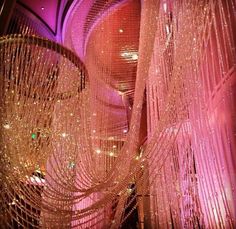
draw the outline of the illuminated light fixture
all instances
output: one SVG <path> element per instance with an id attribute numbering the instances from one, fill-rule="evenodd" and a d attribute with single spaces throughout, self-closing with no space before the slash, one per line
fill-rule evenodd
<path id="1" fill-rule="evenodd" d="M 167 12 L 167 3 L 164 3 L 163 6 L 164 12 Z"/>
<path id="2" fill-rule="evenodd" d="M 130 195 L 132 192 L 132 188 L 128 188 L 127 191 Z"/>
<path id="3" fill-rule="evenodd" d="M 36 139 L 37 138 L 37 134 L 36 133 L 32 133 L 31 136 L 32 139 Z"/>
<path id="4" fill-rule="evenodd" d="M 127 133 L 128 131 L 129 130 L 125 129 L 124 128 L 123 133 Z"/>
<path id="5" fill-rule="evenodd" d="M 75 163 L 76 162 L 73 161 L 69 162 L 68 168 L 71 169 L 73 169 L 75 167 Z"/>
<path id="6" fill-rule="evenodd" d="M 111 152 L 110 151 L 109 156 L 113 157 L 115 155 L 113 154 L 115 153 Z"/>
<path id="7" fill-rule="evenodd" d="M 29 179 L 31 183 L 40 184 L 44 184 L 45 183 L 45 179 L 40 178 L 34 175 L 30 177 L 29 178 Z"/>
<path id="8" fill-rule="evenodd" d="M 98 155 L 99 153 L 100 155 L 101 151 L 100 149 L 96 149 L 95 151 Z"/>
<path id="9" fill-rule="evenodd" d="M 133 54 L 132 56 L 132 60 L 138 60 L 138 54 Z"/>
<path id="10" fill-rule="evenodd" d="M 64 192 L 57 193 L 57 190 L 63 189 L 63 184 L 60 180 L 68 181 L 76 173 L 72 170 L 64 173 L 64 168 L 67 168 L 69 162 L 71 168 L 77 166 L 76 162 L 71 161 L 67 161 L 69 157 L 76 158 L 75 141 L 66 141 L 62 137 L 71 136 L 73 132 L 68 132 L 69 128 L 73 128 L 78 133 L 81 129 L 79 124 L 75 125 L 77 118 L 72 118 L 71 115 L 74 111 L 78 114 L 74 106 L 74 102 L 79 94 L 85 87 L 85 80 L 87 76 L 85 67 L 78 57 L 73 53 L 59 44 L 44 38 L 28 35 L 17 34 L 6 36 L 0 38 L 0 71 L 1 81 L 0 85 L 4 90 L 4 98 L 1 98 L 0 110 L 4 110 L 1 126 L 3 130 L 1 134 L 1 150 L 4 158 L 0 157 L 0 170 L 2 181 L 1 186 L 3 187 L 0 200 L 2 210 L 7 213 L 11 222 L 18 222 L 18 219 L 23 219 L 21 227 L 28 228 L 29 224 L 37 228 L 39 220 L 46 222 L 49 214 L 53 222 L 52 227 L 60 225 L 53 220 L 57 220 L 58 212 L 48 211 L 47 207 L 50 206 L 53 210 L 58 207 L 61 211 L 59 204 Z M 12 203 L 13 197 L 20 198 L 20 196 L 27 197 L 27 201 L 17 201 Z M 33 211 L 35 205 L 40 210 L 40 214 Z M 43 186 L 47 184 L 45 189 L 34 188 L 34 186 Z M 14 209 L 7 206 L 9 203 L 17 205 Z M 84 104 L 84 100 L 76 101 L 76 105 Z M 5 229 L 5 220 L 0 219 L 2 225 Z M 40 167 L 45 171 L 45 175 L 39 172 Z M 86 139 L 81 133 L 82 136 L 75 135 L 80 139 Z M 42 227 L 47 229 L 48 225 L 43 224 Z M 12 88 L 14 88 L 14 97 L 12 94 Z M 58 180 L 55 185 L 54 178 Z M 6 222 L 6 228 L 8 225 L 8 218 Z M 69 81 L 70 85 L 65 84 Z M 14 132 L 10 133 L 13 128 Z M 27 64 L 27 68 L 23 66 Z"/>
<path id="11" fill-rule="evenodd" d="M 113 149 L 117 148 L 117 146 L 115 145 L 113 145 Z"/>
<path id="12" fill-rule="evenodd" d="M 2 126 L 6 129 L 10 129 L 10 125 L 9 124 L 5 124 Z"/>
<path id="13" fill-rule="evenodd" d="M 119 32 L 122 33 L 124 32 L 123 29 L 119 29 Z"/>
<path id="14" fill-rule="evenodd" d="M 45 179 L 43 178 L 41 178 L 35 175 L 31 176 L 26 176 L 27 180 L 26 182 L 30 184 L 43 185 L 45 184 Z"/>
<path id="15" fill-rule="evenodd" d="M 166 25 L 166 33 L 169 34 L 170 33 L 169 26 L 170 25 Z"/>
<path id="16" fill-rule="evenodd" d="M 41 6 L 41 10 L 44 10 L 46 8 L 42 7 Z"/>
<path id="17" fill-rule="evenodd" d="M 122 51 L 120 55 L 125 59 L 130 60 L 138 60 L 138 52 L 136 51 Z"/>
<path id="18" fill-rule="evenodd" d="M 12 202 L 7 205 L 15 205 L 16 203 L 14 199 Z"/>
<path id="19" fill-rule="evenodd" d="M 62 133 L 61 135 L 64 139 L 67 135 L 66 133 Z"/>

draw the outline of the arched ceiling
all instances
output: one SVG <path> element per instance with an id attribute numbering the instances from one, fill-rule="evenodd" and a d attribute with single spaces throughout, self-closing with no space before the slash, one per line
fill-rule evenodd
<path id="1" fill-rule="evenodd" d="M 56 33 L 57 27 L 58 13 L 60 6 L 61 0 L 50 0 L 52 1 L 44 0 L 33 0 L 35 1 L 29 0 L 21 0 L 17 2 L 22 6 L 23 6 L 32 13 L 36 16 L 40 18 L 44 23 L 48 25 L 53 32 Z"/>
<path id="2" fill-rule="evenodd" d="M 109 11 L 104 13 L 96 22 L 86 37 L 85 48 L 86 54 L 91 54 L 95 60 L 97 69 L 99 72 L 102 68 L 104 72 L 103 79 L 105 82 L 110 81 L 110 86 L 122 93 L 129 93 L 130 90 L 134 90 L 134 86 L 135 82 L 137 65 L 139 38 L 140 16 L 141 7 L 139 1 L 135 0 L 129 0 Z"/>
<path id="3" fill-rule="evenodd" d="M 115 131 L 109 128 L 109 124 L 118 123 L 123 123 L 127 122 L 129 118 L 127 115 L 129 109 L 129 96 L 132 99 L 136 76 L 138 53 L 141 6 L 140 0 L 101 0 L 97 1 L 89 0 L 84 0 L 79 4 L 75 4 L 69 12 L 64 23 L 63 37 L 63 41 L 65 45 L 73 50 L 84 60 L 85 64 L 88 69 L 91 81 L 96 81 L 95 86 L 93 90 L 99 103 L 105 108 L 109 107 L 106 112 L 109 112 L 111 121 L 106 126 L 98 127 L 96 129 L 107 129 L 110 135 L 120 135 L 119 131 L 124 131 L 122 125 Z"/>
<path id="4" fill-rule="evenodd" d="M 72 0 L 22 0 L 18 0 L 17 5 L 25 9 L 24 13 L 27 13 L 30 18 L 34 17 L 41 21 L 52 33 L 55 36 L 59 36 L 59 42 L 61 39 L 60 40 L 61 33 L 60 29 L 61 30 L 64 19 L 70 6 L 74 1 Z M 78 3 L 81 0 L 77 0 Z"/>
<path id="5" fill-rule="evenodd" d="M 63 35 L 63 41 L 65 45 L 75 51 L 83 61 L 86 56 L 93 55 L 88 59 L 95 61 L 97 72 L 103 71 L 104 75 L 101 80 L 105 81 L 108 72 L 110 76 L 110 87 L 120 92 L 126 92 L 134 89 L 134 85 L 136 73 L 137 62 L 138 56 L 139 36 L 141 5 L 140 1 L 136 0 L 107 1 L 103 0 L 96 1 L 90 0 L 84 0 L 79 4 L 75 4 L 73 8 L 70 12 L 64 24 Z M 97 1 L 100 3 L 96 5 Z"/>

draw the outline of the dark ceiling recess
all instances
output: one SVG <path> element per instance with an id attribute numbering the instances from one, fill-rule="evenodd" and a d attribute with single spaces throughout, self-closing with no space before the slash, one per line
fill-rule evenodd
<path id="1" fill-rule="evenodd" d="M 17 1 L 17 3 L 27 10 L 27 11 L 33 15 L 38 19 L 46 26 L 49 31 L 50 29 L 50 31 L 55 37 L 56 33 L 51 27 L 50 27 L 46 21 L 42 19 L 39 15 L 36 14 L 33 10 L 23 3 L 19 1 L 18 3 Z"/>
<path id="2" fill-rule="evenodd" d="M 9 22 L 14 8 L 16 0 L 0 0 L 0 36 L 5 34 L 6 33 Z"/>
<path id="3" fill-rule="evenodd" d="M 84 25 L 84 37 L 86 37 L 86 35 L 91 27 L 102 12 L 104 12 L 110 8 L 112 6 L 120 2 L 120 0 L 114 0 L 110 1 L 104 0 L 96 0 L 92 6 L 87 16 L 87 19 Z"/>

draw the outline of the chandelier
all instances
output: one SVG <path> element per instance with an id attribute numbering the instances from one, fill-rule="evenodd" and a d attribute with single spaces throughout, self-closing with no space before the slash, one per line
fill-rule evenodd
<path id="1" fill-rule="evenodd" d="M 66 164 L 66 168 L 72 169 L 74 165 L 72 155 L 75 149 L 75 137 L 76 133 L 79 129 L 79 118 L 78 114 L 82 96 L 82 91 L 85 87 L 87 73 L 83 64 L 71 51 L 54 42 L 36 36 L 20 35 L 11 35 L 0 38 L 0 124 L 0 150 L 1 204 L 1 216 L 0 220 L 1 224 L 12 228 L 18 224 L 26 228 L 40 226 L 39 218 L 47 218 L 43 212 L 47 211 L 48 199 L 50 199 L 44 191 L 47 186 L 53 187 L 53 180 L 51 176 L 54 173 L 64 179 L 61 175 L 52 170 L 56 168 L 64 168 L 58 165 L 62 162 Z M 74 126 L 74 131 L 68 131 L 73 124 Z M 55 165 L 50 165 L 51 161 Z"/>

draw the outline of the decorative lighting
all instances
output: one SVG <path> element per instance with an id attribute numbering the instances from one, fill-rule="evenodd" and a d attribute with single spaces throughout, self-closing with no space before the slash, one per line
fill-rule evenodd
<path id="1" fill-rule="evenodd" d="M 68 168 L 72 169 L 73 168 L 75 167 L 75 163 L 76 162 L 73 161 L 69 162 Z"/>
<path id="2" fill-rule="evenodd" d="M 34 141 L 37 137 L 37 134 L 36 133 L 32 133 L 31 136 L 31 137 Z"/>
<path id="3" fill-rule="evenodd" d="M 63 133 L 60 135 L 64 138 L 68 136 L 68 134 L 67 133 Z"/>
<path id="4" fill-rule="evenodd" d="M 100 149 L 96 149 L 95 151 L 98 155 L 99 153 L 100 155 L 101 151 Z"/>
<path id="5" fill-rule="evenodd" d="M 143 1 L 144 7 L 139 43 L 142 60 L 138 68 L 131 121 L 127 130 L 127 120 L 121 120 L 121 126 L 110 122 L 114 108 L 108 103 L 99 100 L 96 95 L 105 95 L 96 80 L 90 92 L 91 82 L 96 74 L 105 75 L 108 82 L 112 74 L 105 67 L 96 71 L 101 61 L 94 57 L 94 41 L 88 42 L 87 63 L 91 65 L 89 71 L 92 75 L 90 83 L 80 94 L 89 101 L 74 99 L 82 85 L 76 85 L 74 89 L 64 92 L 67 87 L 65 82 L 69 82 L 71 88 L 75 74 L 75 82 L 81 82 L 81 77 L 84 67 L 81 63 L 73 66 L 77 62 L 64 56 L 63 47 L 51 49 L 50 41 L 44 40 L 42 48 L 49 48 L 50 60 L 46 51 L 42 51 L 40 67 L 45 71 L 37 71 L 38 63 L 32 62 L 38 57 L 30 52 L 38 49 L 38 45 L 32 49 L 33 37 L 27 47 L 18 46 L 19 40 L 5 46 L 0 41 L 0 74 L 3 79 L 0 83 L 10 81 L 4 105 L 8 114 L 18 115 L 19 119 L 12 117 L 10 121 L 15 133 L 10 135 L 11 130 L 1 132 L 1 149 L 6 157 L 0 157 L 0 171 L 3 176 L 3 184 L 1 201 L 4 212 L 16 222 L 24 223 L 24 219 L 30 226 L 35 221 L 42 223 L 41 228 L 91 228 L 91 224 L 97 228 L 119 228 L 124 221 L 139 204 L 143 205 L 143 199 L 148 200 L 151 227 L 155 228 L 157 220 L 159 225 L 166 225 L 171 222 L 179 228 L 197 225 L 208 228 L 220 226 L 225 227 L 234 225 L 234 207 L 231 200 L 234 196 L 234 186 L 228 182 L 234 173 L 234 168 L 227 169 L 227 156 L 231 157 L 232 149 L 227 144 L 227 133 L 233 129 L 220 120 L 215 126 L 211 124 L 209 119 L 211 112 L 217 115 L 217 110 L 201 109 L 212 102 L 204 92 L 211 94 L 207 79 L 211 77 L 217 78 L 209 63 L 218 63 L 225 70 L 230 70 L 234 65 L 235 56 L 230 47 L 235 47 L 230 24 L 224 18 L 234 19 L 235 8 L 231 7 L 233 1 L 228 1 L 226 5 L 217 3 L 213 0 L 205 2 L 176 0 L 167 2 L 173 4 L 171 15 L 163 12 L 168 10 L 166 0 L 163 6 L 164 10 L 160 10 L 158 1 Z M 40 191 L 23 184 L 26 175 L 32 177 L 36 163 L 45 166 L 45 188 Z M 141 160 L 135 161 L 140 145 L 140 118 L 144 102 L 144 94 L 147 99 L 148 139 L 140 154 Z M 22 60 L 27 63 L 22 70 L 33 88 L 11 79 L 21 73 L 14 74 L 14 65 Z M 36 126 L 49 133 L 45 139 L 38 135 L 38 141 L 32 142 L 29 135 Z M 121 56 L 126 62 L 138 60 L 138 53 L 130 53 L 128 48 Z M 15 207 L 6 205 L 23 193 L 27 199 L 27 204 L 17 202 Z M 56 76 L 56 82 L 44 84 L 38 92 L 38 85 L 51 73 Z M 166 33 L 162 33 L 168 20 L 170 33 L 175 30 L 175 36 L 168 36 L 171 42 L 166 45 Z M 72 141 L 65 142 L 57 135 L 63 131 L 70 134 Z M 187 131 L 183 124 L 187 120 L 193 124 L 193 133 Z M 109 154 L 113 149 L 114 142 L 118 149 L 114 151 L 117 158 L 109 158 Z M 123 81 L 128 84 L 131 79 L 125 71 Z M 41 211 L 38 215 L 29 211 L 35 206 Z M 97 128 L 99 136 L 91 137 L 93 128 Z M 38 104 L 33 110 L 31 105 L 39 95 Z M 98 117 L 90 117 L 93 110 L 99 111 Z M 79 122 L 69 115 L 73 111 Z M 217 11 L 224 19 L 214 17 Z M 216 69 L 220 76 L 224 77 L 224 73 Z M 155 71 L 158 65 L 160 69 L 158 76 Z M 227 24 L 218 29 L 216 25 Z M 144 218 L 142 208 L 139 216 Z M 209 68 L 209 72 L 203 71 L 204 67 Z M 31 77 L 35 71 L 39 76 Z M 212 17 L 218 23 L 211 23 Z M 222 131 L 221 124 L 228 131 Z M 49 60 L 53 67 L 46 65 Z M 23 97 L 19 104 L 16 100 Z M 205 31 L 214 31 L 214 33 L 205 33 Z M 24 166 L 29 158 L 31 162 Z M 23 94 L 18 88 L 25 90 Z M 76 170 L 68 168 L 76 166 Z M 93 96 L 87 96 L 91 91 Z M 117 39 L 120 34 L 116 31 Z M 196 41 L 191 40 L 196 36 Z M 110 136 L 114 136 L 112 142 Z"/>
<path id="6" fill-rule="evenodd" d="M 4 89 L 4 99 L 1 100 L 0 107 L 0 111 L 4 110 L 4 115 L 7 114 L 7 123 L 1 123 L 3 129 L 9 130 L 1 132 L 1 150 L 4 157 L 0 157 L 0 173 L 3 179 L 1 184 L 3 188 L 0 197 L 1 206 L 3 206 L 3 210 L 11 220 L 16 222 L 24 215 L 22 227 L 25 228 L 33 227 L 37 228 L 40 217 L 44 223 L 43 228 L 51 227 L 51 223 L 47 223 L 51 217 L 57 220 L 57 213 L 52 210 L 57 207 L 63 209 L 60 204 L 60 200 L 66 193 L 62 183 L 66 180 L 67 184 L 73 178 L 74 170 L 68 170 L 68 158 L 79 151 L 74 139 L 65 143 L 59 136 L 65 137 L 69 134 L 81 138 L 80 134 L 83 130 L 73 117 L 76 111 L 76 118 L 78 113 L 78 107 L 85 102 L 82 100 L 78 101 L 77 97 L 86 86 L 85 81 L 87 75 L 84 65 L 77 56 L 67 49 L 52 41 L 35 36 L 21 35 L 9 35 L 11 36 L 0 37 L 0 77 L 1 75 L 0 87 Z M 11 202 L 9 206 L 9 200 L 21 196 L 27 196 L 28 202 L 17 201 Z M 41 194 L 35 185 L 42 185 L 47 182 L 47 189 L 43 189 Z M 40 210 L 40 215 L 28 210 L 33 208 L 37 205 Z M 74 169 L 76 161 L 70 161 L 69 167 Z M 44 173 L 37 171 L 41 167 Z M 57 183 L 53 182 L 56 174 Z M 1 221 L 1 226 L 5 226 L 3 221 Z M 64 173 L 65 169 L 70 175 Z M 72 127 L 75 132 L 70 132 Z M 46 206 L 51 206 L 49 210 Z M 16 206 L 14 209 L 12 205 Z"/>
<path id="7" fill-rule="evenodd" d="M 10 129 L 10 124 L 5 124 L 2 126 L 6 129 Z"/>
<path id="8" fill-rule="evenodd" d="M 134 53 L 131 58 L 133 60 L 138 60 L 138 54 L 136 53 Z"/>
<path id="9" fill-rule="evenodd" d="M 123 133 L 127 133 L 128 131 L 128 129 L 124 129 L 123 132 Z"/>
<path id="10" fill-rule="evenodd" d="M 136 51 L 122 51 L 120 55 L 122 55 L 120 56 L 127 60 L 138 60 L 138 52 Z"/>
<path id="11" fill-rule="evenodd" d="M 115 153 L 111 152 L 110 151 L 109 156 L 113 157 L 115 155 L 113 154 Z"/>
<path id="12" fill-rule="evenodd" d="M 30 177 L 29 180 L 31 184 L 33 183 L 34 184 L 41 185 L 45 184 L 45 179 L 41 178 L 37 176 L 34 175 Z"/>
<path id="13" fill-rule="evenodd" d="M 127 188 L 127 191 L 130 195 L 132 192 L 132 188 Z"/>
<path id="14" fill-rule="evenodd" d="M 170 25 L 166 24 L 166 31 L 167 35 L 170 33 L 169 26 Z"/>
<path id="15" fill-rule="evenodd" d="M 166 14 L 167 11 L 167 3 L 163 3 L 163 9 Z"/>

